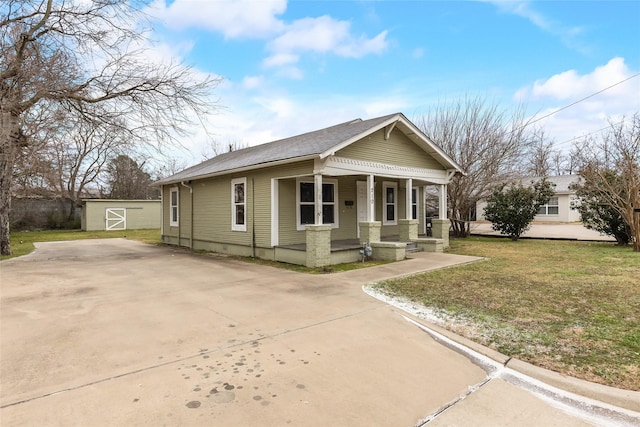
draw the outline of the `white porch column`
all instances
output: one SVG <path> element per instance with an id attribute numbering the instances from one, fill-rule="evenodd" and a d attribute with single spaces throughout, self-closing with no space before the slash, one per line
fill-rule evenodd
<path id="1" fill-rule="evenodd" d="M 441 219 L 447 219 L 447 185 L 442 183 L 439 187 L 439 214 L 438 218 Z"/>
<path id="2" fill-rule="evenodd" d="M 367 175 L 367 222 L 371 222 L 375 221 L 375 188 L 374 175 Z"/>
<path id="3" fill-rule="evenodd" d="M 315 218 L 315 225 L 323 225 L 323 206 L 322 185 L 323 183 L 322 174 L 315 174 L 314 177 L 314 196 Z"/>
<path id="4" fill-rule="evenodd" d="M 279 245 L 279 212 L 278 208 L 279 204 L 279 180 L 272 177 L 271 182 L 271 246 L 273 247 Z"/>
<path id="5" fill-rule="evenodd" d="M 412 216 L 412 179 L 410 179 L 412 178 L 406 179 L 406 191 L 405 195 L 406 203 L 406 209 L 405 218 L 408 219 L 415 219 Z"/>

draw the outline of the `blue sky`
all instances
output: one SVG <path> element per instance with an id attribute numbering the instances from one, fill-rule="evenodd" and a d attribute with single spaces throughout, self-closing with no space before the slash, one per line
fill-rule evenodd
<path id="1" fill-rule="evenodd" d="M 199 73 L 223 78 L 214 94 L 221 108 L 207 123 L 207 129 L 221 148 L 231 143 L 254 145 L 358 118 L 369 118 L 400 111 L 413 121 L 441 103 L 479 96 L 510 110 L 522 102 L 531 116 L 540 117 L 622 81 L 629 80 L 536 123 L 561 147 L 571 146 L 565 141 L 605 128 L 607 116 L 615 120 L 640 110 L 640 1 L 301 1 L 267 0 L 255 1 L 155 0 L 149 12 L 154 17 L 154 52 L 164 58 L 172 56 L 194 67 Z M 211 153 L 202 129 L 194 128 L 195 135 L 182 141 L 187 150 L 175 154 L 191 165 Z"/>

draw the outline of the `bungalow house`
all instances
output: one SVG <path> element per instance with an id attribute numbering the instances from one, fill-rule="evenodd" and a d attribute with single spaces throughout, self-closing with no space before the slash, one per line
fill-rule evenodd
<path id="1" fill-rule="evenodd" d="M 581 221 L 581 217 L 577 208 L 579 204 L 579 198 L 576 194 L 575 190 L 571 189 L 571 185 L 579 181 L 579 176 L 574 175 L 545 176 L 546 180 L 554 184 L 554 195 L 545 205 L 541 206 L 534 220 L 541 222 L 557 222 L 562 223 L 577 222 Z M 484 210 L 488 203 L 483 199 L 476 203 L 477 216 L 477 220 L 484 221 Z M 544 177 L 526 177 L 517 181 L 525 185 L 529 185 L 533 181 L 538 181 Z"/>
<path id="2" fill-rule="evenodd" d="M 407 242 L 430 251 L 441 251 L 448 246 L 449 222 L 446 215 L 446 187 L 454 175 L 464 171 L 448 155 L 401 113 L 366 120 L 358 119 L 304 134 L 220 155 L 157 182 L 162 194 L 162 238 L 165 243 L 203 250 L 261 258 L 311 266 L 320 266 L 360 260 L 365 244 L 375 258 L 397 260 L 405 258 Z M 423 203 L 426 185 L 439 188 L 439 219 L 432 221 L 432 238 L 419 237 L 427 229 Z"/>

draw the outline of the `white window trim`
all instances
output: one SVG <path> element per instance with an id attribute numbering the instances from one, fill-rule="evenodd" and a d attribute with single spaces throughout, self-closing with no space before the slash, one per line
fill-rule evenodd
<path id="1" fill-rule="evenodd" d="M 298 231 L 303 231 L 308 224 L 301 224 L 300 209 L 301 202 L 300 201 L 300 183 L 310 183 L 315 184 L 314 179 L 312 178 L 296 178 L 296 199 L 295 203 L 296 211 L 296 222 Z M 335 179 L 328 179 L 323 177 L 323 184 L 332 184 L 334 187 L 334 200 L 333 204 L 334 208 L 334 218 L 335 222 L 330 224 L 324 224 L 326 225 L 330 225 L 334 228 L 339 228 L 339 216 L 338 181 Z M 323 199 L 323 205 L 327 204 Z"/>
<path id="2" fill-rule="evenodd" d="M 412 217 L 411 219 L 419 219 L 420 217 L 420 206 L 419 199 L 420 191 L 419 187 L 415 186 L 414 185 L 411 189 L 416 191 L 416 196 L 414 200 L 412 197 L 412 201 L 411 208 L 413 214 L 413 207 L 415 204 L 416 208 L 416 217 L 414 218 Z"/>
<path id="3" fill-rule="evenodd" d="M 170 187 L 169 208 L 170 206 L 169 213 L 169 225 L 173 227 L 179 226 L 179 218 L 180 214 L 179 205 L 180 196 L 178 187 Z M 176 193 L 176 206 L 175 204 L 176 212 L 176 217 L 174 221 L 173 211 L 174 207 L 173 202 L 173 193 Z"/>
<path id="4" fill-rule="evenodd" d="M 397 225 L 398 215 L 398 182 L 393 182 L 383 181 L 382 190 L 382 199 L 383 221 L 383 225 Z M 393 202 L 394 210 L 394 220 L 390 221 L 387 218 L 387 207 L 388 205 L 386 196 L 387 192 L 387 188 L 392 188 L 394 191 L 394 204 Z"/>
<path id="5" fill-rule="evenodd" d="M 232 231 L 241 231 L 246 232 L 247 228 L 247 178 L 237 178 L 231 180 L 231 215 Z M 244 201 L 241 203 L 235 203 L 235 184 L 242 184 L 244 187 Z M 244 205 L 244 224 L 236 224 L 236 206 L 240 205 Z"/>
<path id="6" fill-rule="evenodd" d="M 559 199 L 557 196 L 553 196 L 547 203 L 541 206 L 542 209 L 543 207 L 545 211 L 544 213 L 540 213 L 537 215 L 546 216 L 558 216 L 559 214 Z M 558 209 L 558 213 L 549 213 L 549 209 L 550 207 L 554 207 Z M 556 203 L 554 204 L 550 204 L 551 200 L 552 200 L 555 199 Z"/>

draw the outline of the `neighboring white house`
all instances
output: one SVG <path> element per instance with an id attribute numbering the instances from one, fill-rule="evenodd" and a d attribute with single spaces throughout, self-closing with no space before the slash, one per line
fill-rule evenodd
<path id="1" fill-rule="evenodd" d="M 555 222 L 578 222 L 581 220 L 579 212 L 577 208 L 578 204 L 578 198 L 574 190 L 569 189 L 570 185 L 578 181 L 579 177 L 576 175 L 563 175 L 547 177 L 547 180 L 555 184 L 555 194 L 546 205 L 541 207 L 534 221 Z M 485 221 L 484 210 L 487 204 L 485 200 L 481 200 L 476 204 L 477 212 L 477 221 Z M 533 181 L 541 180 L 541 177 L 527 177 L 520 180 L 524 185 L 528 185 Z"/>

